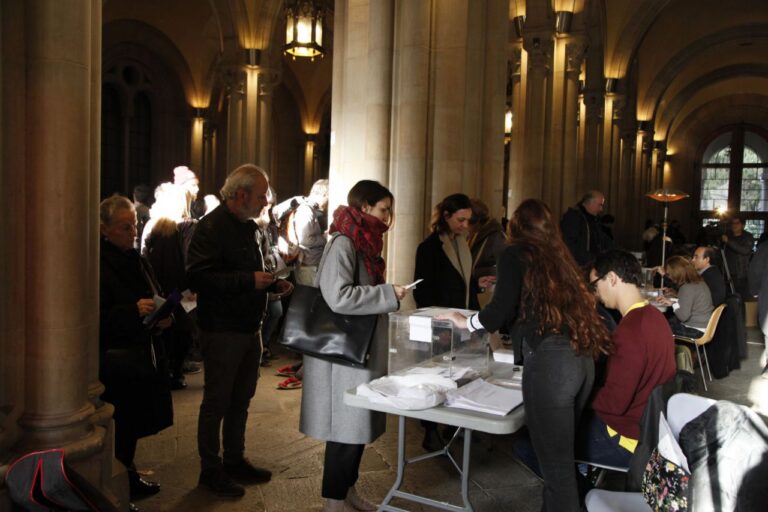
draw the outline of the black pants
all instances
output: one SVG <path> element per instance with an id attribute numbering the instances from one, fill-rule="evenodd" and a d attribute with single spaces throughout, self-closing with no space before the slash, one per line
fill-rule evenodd
<path id="1" fill-rule="evenodd" d="M 134 467 L 134 459 L 137 446 L 137 439 L 131 430 L 121 426 L 118 422 L 115 422 L 115 445 L 114 449 L 115 453 L 115 458 L 123 464 L 126 468 L 131 469 Z"/>
<path id="2" fill-rule="evenodd" d="M 243 458 L 245 443 L 245 431 L 250 401 L 255 392 L 258 376 L 261 354 L 260 336 L 229 332 L 223 333 L 203 332 L 202 337 L 202 352 L 205 370 L 204 377 L 204 390 L 198 422 L 198 445 L 202 471 L 221 470 L 222 460 L 219 456 L 220 441 L 219 432 L 222 431 L 223 459 L 224 463 L 237 463 Z"/>
<path id="3" fill-rule="evenodd" d="M 542 341 L 534 353 L 525 343 L 523 347 L 524 356 L 523 397 L 528 428 L 544 481 L 542 510 L 549 512 L 576 512 L 580 510 L 574 451 L 576 426 L 589 397 L 594 379 L 594 364 L 591 357 L 576 355 L 571 347 L 568 338 L 561 336 L 551 336 Z"/>
<path id="4" fill-rule="evenodd" d="M 328 441 L 326 443 L 322 487 L 322 496 L 329 499 L 344 500 L 349 489 L 354 486 L 358 478 L 358 472 L 365 445 L 361 444 L 350 444 Z"/>

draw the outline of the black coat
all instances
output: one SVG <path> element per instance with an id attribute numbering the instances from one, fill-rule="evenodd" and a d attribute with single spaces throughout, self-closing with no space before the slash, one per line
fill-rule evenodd
<path id="1" fill-rule="evenodd" d="M 419 308 L 435 306 L 457 308 L 465 308 L 466 286 L 464 279 L 458 270 L 454 267 L 443 249 L 443 244 L 438 233 L 432 233 L 417 248 L 414 279 L 425 279 L 414 288 L 414 298 Z M 478 288 L 477 282 L 470 280 L 469 309 L 479 310 L 479 303 L 477 298 Z"/>
<path id="2" fill-rule="evenodd" d="M 120 428 L 138 438 L 153 434 L 173 424 L 173 410 L 168 377 L 167 363 L 163 355 L 161 343 L 154 343 L 152 333 L 144 326 L 136 304 L 139 299 L 153 297 L 153 291 L 147 279 L 153 279 L 150 267 L 135 250 L 123 251 L 106 241 L 101 241 L 100 290 L 100 379 L 106 387 L 101 399 L 115 406 L 114 420 Z"/>
<path id="3" fill-rule="evenodd" d="M 560 226 L 563 239 L 570 251 L 579 266 L 584 266 L 592 262 L 598 254 L 613 247 L 613 242 L 601 228 L 598 218 L 588 213 L 581 204 L 568 209 L 561 219 Z"/>
<path id="4" fill-rule="evenodd" d="M 243 222 L 237 219 L 223 203 L 199 221 L 192 238 L 187 259 L 187 274 L 190 288 L 198 294 L 198 319 L 203 330 L 214 332 L 233 332 L 255 334 L 260 328 L 267 301 L 268 290 L 255 288 L 255 271 L 264 271 L 262 255 L 256 237 L 256 224 L 250 220 Z"/>
<path id="5" fill-rule="evenodd" d="M 713 306 L 716 307 L 725 302 L 726 294 L 725 279 L 717 266 L 710 266 L 701 274 L 711 293 Z"/>

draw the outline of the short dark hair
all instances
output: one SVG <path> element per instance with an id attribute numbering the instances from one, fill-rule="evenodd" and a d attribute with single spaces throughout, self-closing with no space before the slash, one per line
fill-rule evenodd
<path id="1" fill-rule="evenodd" d="M 133 192 L 133 197 L 134 201 L 147 205 L 152 201 L 153 195 L 152 189 L 148 186 L 144 184 L 139 184 L 134 187 Z"/>
<path id="2" fill-rule="evenodd" d="M 469 222 L 474 225 L 479 224 L 485 224 L 490 218 L 490 214 L 488 206 L 481 200 L 476 198 L 471 199 L 472 216 Z"/>
<path id="3" fill-rule="evenodd" d="M 394 197 L 389 189 L 377 181 L 371 180 L 361 180 L 354 185 L 348 193 L 347 200 L 348 206 L 353 207 L 361 211 L 364 203 L 373 206 L 383 199 L 389 198 L 392 203 L 392 208 L 394 212 Z M 394 216 L 390 215 L 390 225 Z"/>
<path id="4" fill-rule="evenodd" d="M 433 214 L 433 220 L 431 226 L 433 232 L 444 233 L 448 233 L 450 229 L 445 218 L 446 213 L 450 216 L 462 209 L 472 209 L 472 204 L 470 198 L 466 195 L 462 193 L 457 193 L 448 196 L 435 206 L 435 210 Z"/>
<path id="5" fill-rule="evenodd" d="M 593 268 L 598 275 L 603 276 L 612 271 L 625 283 L 641 286 L 642 267 L 636 257 L 629 252 L 617 249 L 612 249 L 598 255 L 594 263 Z"/>

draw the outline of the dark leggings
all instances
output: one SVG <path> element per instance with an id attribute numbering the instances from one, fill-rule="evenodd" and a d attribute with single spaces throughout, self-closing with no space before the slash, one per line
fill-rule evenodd
<path id="1" fill-rule="evenodd" d="M 354 486 L 358 478 L 358 472 L 365 445 L 361 444 L 350 444 L 328 441 L 326 444 L 322 485 L 322 496 L 329 499 L 344 500 L 349 489 Z"/>
<path id="2" fill-rule="evenodd" d="M 527 424 L 533 446 L 540 466 L 544 482 L 542 511 L 550 512 L 576 512 L 580 510 L 574 452 L 575 430 L 590 393 L 594 379 L 594 364 L 592 358 L 575 354 L 568 339 L 562 336 L 552 336 L 543 340 L 534 352 L 525 343 L 523 347 L 524 357 L 523 392 Z"/>

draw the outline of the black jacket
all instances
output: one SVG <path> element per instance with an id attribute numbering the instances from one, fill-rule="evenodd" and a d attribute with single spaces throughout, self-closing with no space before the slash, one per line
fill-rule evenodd
<path id="1" fill-rule="evenodd" d="M 560 224 L 562 236 L 571 253 L 579 266 L 584 266 L 592 262 L 598 254 L 613 247 L 613 243 L 604 232 L 600 226 L 598 218 L 588 213 L 580 204 L 573 208 L 569 208 L 562 218 Z"/>
<path id="2" fill-rule="evenodd" d="M 724 278 L 719 269 L 715 266 L 710 266 L 701 274 L 711 293 L 713 306 L 716 307 L 725 302 L 726 294 L 726 290 Z"/>
<path id="3" fill-rule="evenodd" d="M 414 288 L 414 298 L 419 308 L 435 306 L 457 308 L 465 308 L 466 286 L 464 279 L 452 264 L 442 247 L 443 244 L 438 233 L 432 233 L 417 247 L 415 273 L 414 279 L 425 279 Z M 479 303 L 477 298 L 478 288 L 477 283 L 474 279 L 470 279 L 469 303 L 468 308 L 474 310 L 479 310 Z"/>
<path id="4" fill-rule="evenodd" d="M 167 362 L 162 353 L 162 343 L 155 342 L 151 332 L 144 326 L 136 304 L 139 299 L 153 297 L 153 290 L 148 279 L 154 280 L 151 268 L 135 250 L 123 251 L 106 241 L 102 241 L 100 257 L 100 378 L 106 387 L 101 399 L 115 406 L 114 417 L 120 428 L 137 438 L 156 433 L 173 423 L 173 411 L 168 377 Z"/>
<path id="5" fill-rule="evenodd" d="M 198 222 L 190 244 L 187 263 L 187 275 L 190 288 L 198 294 L 198 316 L 201 328 L 206 331 L 217 332 L 234 332 L 254 334 L 259 330 L 264 314 L 267 298 L 267 290 L 256 289 L 254 272 L 264 270 L 262 257 L 256 238 L 256 224 L 251 220 L 242 222 L 230 212 L 224 202 Z"/>

